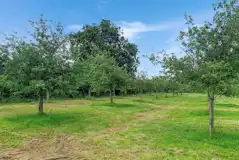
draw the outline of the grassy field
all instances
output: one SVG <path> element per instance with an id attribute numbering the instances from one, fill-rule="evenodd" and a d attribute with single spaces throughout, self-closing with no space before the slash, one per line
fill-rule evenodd
<path id="1" fill-rule="evenodd" d="M 41 159 L 49 160 L 70 159 L 115 159 L 130 160 L 153 159 L 157 160 L 162 159 L 178 159 L 182 160 L 189 159 L 216 159 L 235 160 L 239 159 L 239 98 L 228 98 L 218 97 L 215 106 L 215 135 L 210 137 L 208 131 L 208 108 L 206 96 L 201 94 L 186 94 L 178 96 L 166 98 L 159 95 L 146 95 L 126 97 L 116 97 L 115 104 L 111 105 L 108 102 L 108 98 L 102 98 L 87 100 L 53 100 L 45 104 L 45 115 L 37 115 L 37 107 L 36 103 L 17 103 L 0 105 L 0 159 L 20 159 L 25 160 L 32 159 L 36 160 Z"/>

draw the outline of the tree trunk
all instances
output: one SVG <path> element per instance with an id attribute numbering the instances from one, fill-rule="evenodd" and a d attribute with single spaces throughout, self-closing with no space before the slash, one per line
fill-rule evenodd
<path id="1" fill-rule="evenodd" d="M 88 90 L 88 97 L 91 98 L 91 87 L 89 87 Z"/>
<path id="2" fill-rule="evenodd" d="M 113 104 L 113 100 L 112 89 L 110 89 L 110 103 Z"/>
<path id="3" fill-rule="evenodd" d="M 112 91 L 114 98 L 116 95 L 115 88 L 114 90 L 113 88 L 113 93 Z"/>
<path id="4" fill-rule="evenodd" d="M 39 113 L 42 114 L 43 112 L 43 95 L 40 91 L 39 98 Z"/>
<path id="5" fill-rule="evenodd" d="M 50 96 L 49 91 L 48 89 L 46 92 L 46 100 L 49 101 Z"/>
<path id="6" fill-rule="evenodd" d="M 156 99 L 159 99 L 159 95 L 157 93 L 156 95 Z"/>
<path id="7" fill-rule="evenodd" d="M 214 97 L 210 97 L 209 102 L 209 130 L 211 136 L 214 132 Z"/>
<path id="8" fill-rule="evenodd" d="M 3 100 L 3 94 L 4 93 L 0 92 L 0 100 Z"/>

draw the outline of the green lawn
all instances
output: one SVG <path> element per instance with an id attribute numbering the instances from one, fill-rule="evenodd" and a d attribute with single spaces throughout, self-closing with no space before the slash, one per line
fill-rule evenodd
<path id="1" fill-rule="evenodd" d="M 162 95 L 146 95 L 126 97 L 116 97 L 115 104 L 110 105 L 107 98 L 101 98 L 89 100 L 55 100 L 45 104 L 45 115 L 37 115 L 37 103 L 17 103 L 0 105 L 0 159 L 37 159 L 98 159 L 133 159 L 137 160 L 142 159 L 204 159 L 230 159 L 234 160 L 239 159 L 239 98 L 231 98 L 217 97 L 215 107 L 215 133 L 213 137 L 210 137 L 208 131 L 208 106 L 206 96 L 201 94 L 186 94 L 167 98 Z"/>

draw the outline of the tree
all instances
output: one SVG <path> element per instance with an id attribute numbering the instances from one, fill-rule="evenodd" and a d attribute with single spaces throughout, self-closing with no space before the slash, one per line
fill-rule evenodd
<path id="1" fill-rule="evenodd" d="M 209 129 L 211 136 L 214 131 L 214 100 L 216 94 L 228 95 L 224 92 L 233 79 L 237 78 L 238 71 L 237 66 L 239 65 L 235 65 L 234 60 L 237 60 L 239 55 L 234 52 L 234 47 L 233 42 L 238 44 L 238 40 L 236 43 L 236 37 L 238 37 L 238 33 L 231 33 L 235 30 L 239 30 L 235 26 L 231 25 L 231 22 L 235 22 L 238 20 L 232 15 L 238 14 L 235 10 L 235 5 L 236 1 L 232 1 L 229 5 L 226 0 L 218 3 L 214 8 L 216 12 L 214 16 L 213 21 L 205 23 L 203 27 L 194 26 L 191 16 L 186 16 L 188 23 L 190 26 L 187 33 L 181 31 L 181 37 L 182 43 L 185 49 L 185 52 L 189 54 L 194 63 L 193 68 L 196 72 L 201 78 L 199 78 L 202 84 L 207 90 L 209 102 Z M 231 55 L 233 55 L 233 60 Z"/>
<path id="2" fill-rule="evenodd" d="M 102 51 L 100 52 L 109 54 L 107 55 L 114 58 L 117 63 L 118 67 L 123 67 L 130 75 L 134 76 L 135 72 L 136 72 L 139 61 L 138 60 L 137 53 L 138 55 L 138 50 L 136 45 L 131 43 L 126 39 L 122 36 L 121 29 L 108 20 L 102 20 L 100 24 L 98 25 L 92 24 L 94 25 L 86 25 L 83 27 L 83 31 L 80 31 L 76 33 L 73 33 L 70 35 L 71 39 L 71 47 L 73 51 L 73 56 L 75 60 L 79 60 L 85 59 L 91 55 L 95 55 L 98 51 Z"/>
<path id="3" fill-rule="evenodd" d="M 5 65 L 6 70 L 5 73 L 10 80 L 19 85 L 17 89 L 23 92 L 30 92 L 37 93 L 39 97 L 39 113 L 43 113 L 43 100 L 45 96 L 47 91 L 52 91 L 57 89 L 58 83 L 62 78 L 69 65 L 67 62 L 68 58 L 68 54 L 66 51 L 66 38 L 63 32 L 63 28 L 59 23 L 55 23 L 51 21 L 47 21 L 43 19 L 43 15 L 38 21 L 30 21 L 31 27 L 32 25 L 33 32 L 29 32 L 30 36 L 32 36 L 32 40 L 26 40 L 15 36 L 6 38 L 7 43 L 2 48 L 7 48 L 7 56 L 9 59 Z"/>
<path id="4" fill-rule="evenodd" d="M 85 76 L 91 75 L 91 77 L 89 80 L 90 85 L 94 88 L 99 88 L 103 87 L 109 91 L 110 103 L 113 103 L 113 90 L 116 89 L 121 89 L 125 84 L 126 86 L 127 82 L 130 78 L 130 77 L 127 72 L 116 64 L 115 60 L 111 57 L 109 57 L 104 54 L 99 54 L 94 56 L 90 56 L 87 60 L 83 62 L 83 66 L 87 66 L 88 70 L 88 74 Z"/>
<path id="5" fill-rule="evenodd" d="M 76 83 L 77 87 L 82 89 L 87 88 L 88 92 L 88 98 L 91 98 L 92 86 L 93 86 L 95 82 L 92 78 L 94 76 L 95 72 L 93 72 L 93 70 L 94 64 L 91 62 L 92 58 L 93 57 L 89 56 L 88 59 L 83 60 L 79 60 L 74 63 L 74 72 L 76 80 Z"/>
<path id="6" fill-rule="evenodd" d="M 195 25 L 191 16 L 186 16 L 188 27 L 189 25 L 187 32 L 180 32 L 180 39 L 186 54 L 183 58 L 178 58 L 172 55 L 163 55 L 163 61 L 159 60 L 165 69 L 165 74 L 170 73 L 171 77 L 178 79 L 178 77 L 187 83 L 192 84 L 200 84 L 207 91 L 209 103 L 209 127 L 210 135 L 212 135 L 214 131 L 214 103 L 215 95 L 230 95 L 231 93 L 229 88 L 235 81 L 238 77 L 238 65 L 239 55 L 237 51 L 239 42 L 238 39 L 238 7 L 235 6 L 236 1 L 232 1 L 229 3 L 225 0 L 214 6 L 215 14 L 212 22 L 207 22 L 201 27 Z M 153 59 L 156 57 L 152 55 Z"/>

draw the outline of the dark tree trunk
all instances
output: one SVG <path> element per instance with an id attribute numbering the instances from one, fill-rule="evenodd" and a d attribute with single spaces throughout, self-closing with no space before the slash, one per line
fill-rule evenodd
<path id="1" fill-rule="evenodd" d="M 88 97 L 91 98 L 91 87 L 89 87 L 88 90 Z"/>
<path id="2" fill-rule="evenodd" d="M 209 88 L 208 90 L 208 94 L 207 92 L 208 100 L 208 110 L 210 113 L 210 97 Z"/>
<path id="3" fill-rule="evenodd" d="M 42 92 L 40 92 L 39 97 L 39 113 L 42 114 L 43 112 L 43 96 Z"/>
<path id="4" fill-rule="evenodd" d="M 159 95 L 157 93 L 156 95 L 156 99 L 159 99 Z"/>
<path id="5" fill-rule="evenodd" d="M 209 102 L 209 130 L 211 136 L 214 132 L 214 97 L 210 97 Z"/>
<path id="6" fill-rule="evenodd" d="M 0 100 L 3 100 L 3 94 L 4 93 L 0 92 Z"/>
<path id="7" fill-rule="evenodd" d="M 113 98 L 112 89 L 110 89 L 110 103 L 113 104 Z"/>
<path id="8" fill-rule="evenodd" d="M 114 98 L 116 95 L 116 91 L 117 90 L 113 89 L 113 93 L 112 91 Z"/>
<path id="9" fill-rule="evenodd" d="M 50 98 L 50 94 L 48 89 L 46 92 L 46 99 L 48 102 Z"/>

